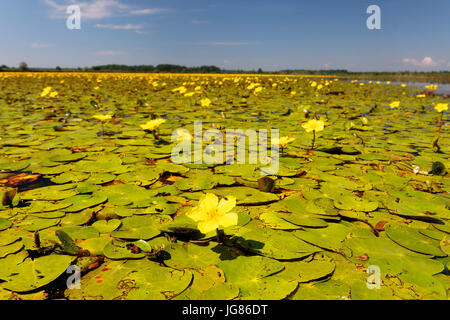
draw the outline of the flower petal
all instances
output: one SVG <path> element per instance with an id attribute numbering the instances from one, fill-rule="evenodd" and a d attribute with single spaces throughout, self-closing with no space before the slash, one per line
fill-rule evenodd
<path id="1" fill-rule="evenodd" d="M 186 216 L 197 222 L 200 221 L 206 220 L 208 218 L 207 214 L 198 207 L 193 207 L 195 208 L 191 208 L 186 214 Z"/>
<path id="2" fill-rule="evenodd" d="M 227 227 L 237 225 L 238 221 L 238 216 L 236 213 L 232 212 L 230 212 L 220 217 L 218 221 L 218 224 L 223 227 Z"/>
<path id="3" fill-rule="evenodd" d="M 200 232 L 206 234 L 217 229 L 219 225 L 217 221 L 215 219 L 213 220 L 209 220 L 200 222 L 198 225 Z"/>
<path id="4" fill-rule="evenodd" d="M 236 205 L 236 198 L 232 196 L 228 196 L 230 197 L 227 197 L 227 200 L 223 199 L 221 199 L 217 207 L 217 214 L 220 216 L 224 215 L 232 210 Z"/>
<path id="5" fill-rule="evenodd" d="M 199 208 L 206 213 L 208 213 L 217 209 L 218 204 L 219 200 L 217 196 L 216 195 L 211 193 L 207 193 L 201 197 L 198 206 Z"/>

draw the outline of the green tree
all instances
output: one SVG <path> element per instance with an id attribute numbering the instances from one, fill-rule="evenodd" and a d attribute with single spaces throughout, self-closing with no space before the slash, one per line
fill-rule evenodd
<path id="1" fill-rule="evenodd" d="M 19 64 L 19 68 L 18 68 L 20 72 L 23 72 L 28 70 L 28 66 L 26 62 L 22 62 Z"/>

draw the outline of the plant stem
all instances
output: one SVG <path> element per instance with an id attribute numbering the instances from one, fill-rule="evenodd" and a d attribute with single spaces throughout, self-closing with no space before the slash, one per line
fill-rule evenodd
<path id="1" fill-rule="evenodd" d="M 312 149 L 314 149 L 315 141 L 316 137 L 315 130 L 313 130 L 313 136 L 312 145 Z"/>

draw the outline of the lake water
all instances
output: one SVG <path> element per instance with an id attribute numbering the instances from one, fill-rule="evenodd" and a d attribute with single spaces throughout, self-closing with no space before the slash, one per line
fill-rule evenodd
<path id="1" fill-rule="evenodd" d="M 432 84 L 438 85 L 438 89 L 434 92 L 437 94 L 450 94 L 450 84 L 429 83 L 425 82 L 401 82 L 391 81 L 391 85 L 396 85 L 407 84 L 408 87 L 417 87 L 421 89 L 425 89 L 425 86 Z M 386 84 L 386 81 L 372 80 L 368 79 L 366 80 L 359 80 L 358 78 L 358 82 L 362 82 L 367 83 L 370 81 L 372 81 L 372 83 L 376 83 L 378 81 L 382 84 Z"/>

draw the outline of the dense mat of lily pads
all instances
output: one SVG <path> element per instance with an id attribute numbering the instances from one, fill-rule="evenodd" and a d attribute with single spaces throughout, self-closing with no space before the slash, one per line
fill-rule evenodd
<path id="1" fill-rule="evenodd" d="M 442 97 L 421 93 L 421 89 L 374 83 L 346 82 L 331 78 L 293 78 L 234 75 L 181 75 L 61 74 L 0 74 L 0 299 L 388 299 L 449 299 L 450 223 L 449 135 L 446 121 L 448 104 Z M 269 178 L 274 180 L 274 187 L 266 188 L 257 164 L 175 164 L 171 162 L 172 132 L 182 127 L 193 133 L 194 121 L 203 121 L 203 129 L 280 129 L 280 170 Z M 71 264 L 81 268 L 80 288 L 67 288 L 66 284 Z M 380 288 L 368 289 L 369 265 L 380 269 Z M 219 216 L 219 225 L 205 221 L 211 212 Z M 310 119 L 318 122 L 312 130 Z"/>

